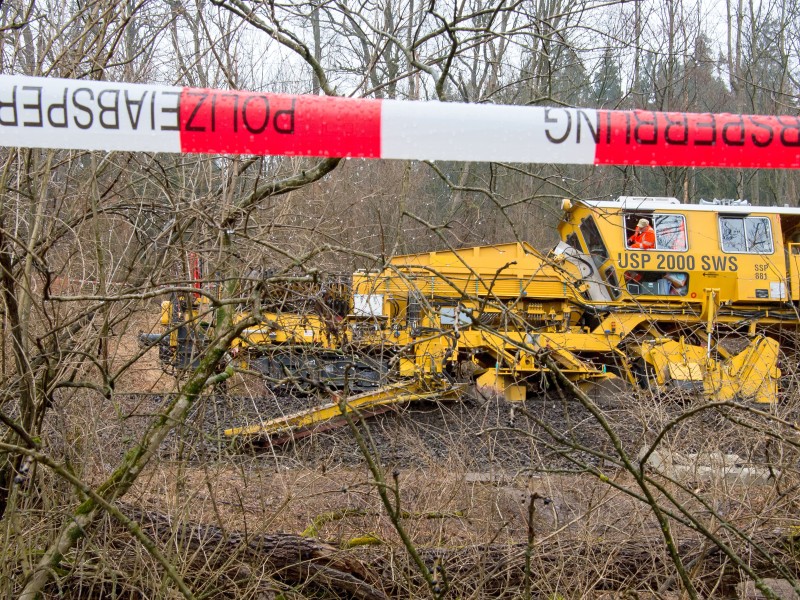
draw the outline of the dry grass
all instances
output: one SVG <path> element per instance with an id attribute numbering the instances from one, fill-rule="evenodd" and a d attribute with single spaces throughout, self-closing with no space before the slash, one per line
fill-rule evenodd
<path id="1" fill-rule="evenodd" d="M 611 589 L 671 599 L 680 587 L 651 507 L 630 495 L 641 491 L 632 475 L 609 460 L 591 458 L 577 446 L 609 453 L 612 444 L 584 410 L 554 393 L 527 403 L 532 415 L 567 432 L 568 443 L 557 443 L 530 419 L 518 416 L 510 429 L 507 406 L 500 404 L 462 404 L 411 410 L 368 421 L 390 485 L 397 481 L 404 528 L 431 568 L 440 561 L 452 577 L 453 594 L 463 597 L 520 597 L 528 586 L 534 598 L 605 598 Z M 390 596 L 412 597 L 429 595 L 378 495 L 376 484 L 346 431 L 309 438 L 302 443 L 253 455 L 208 452 L 208 423 L 199 418 L 168 440 L 126 497 L 125 503 L 171 517 L 177 523 L 200 523 L 229 535 L 283 534 L 316 538 L 366 566 Z M 678 516 L 678 505 L 757 564 L 760 556 L 729 531 L 735 527 L 765 545 L 764 537 L 797 525 L 799 477 L 797 448 L 775 436 L 780 434 L 796 444 L 797 433 L 765 417 L 745 412 L 703 411 L 675 426 L 659 445 L 661 451 L 700 454 L 737 451 L 748 464 L 771 464 L 777 476 L 765 485 L 748 485 L 723 478 L 669 482 L 650 470 L 653 479 L 665 486 L 654 499 Z M 126 372 L 110 400 L 84 390 L 67 390 L 47 421 L 48 452 L 61 457 L 83 480 L 95 485 L 105 479 L 163 406 L 165 393 L 174 389 L 175 381 L 160 371 L 152 350 L 137 369 Z M 177 592 L 156 561 L 119 526 L 105 521 L 63 560 L 63 569 L 49 593 L 72 597 L 144 596 L 175 597 Z M 158 542 L 194 591 L 214 596 L 265 598 L 322 592 L 287 582 L 286 577 L 257 563 L 244 547 L 209 542 L 188 550 L 178 536 Z M 37 560 L 37 549 L 47 546 L 79 500 L 74 490 L 40 467 L 16 513 L 6 518 L 1 547 L 6 565 L 0 573 L 0 593 L 14 595 Z M 606 414 L 629 451 L 635 451 L 685 411 L 698 407 L 696 398 L 677 403 L 639 392 L 605 399 Z M 707 594 L 725 596 L 737 577 L 696 531 L 673 520 L 673 533 L 683 546 L 694 582 Z M 125 362 L 139 351 L 131 330 L 115 349 L 115 361 Z M 771 410 L 775 417 L 791 420 L 797 408 L 788 402 Z M 524 581 L 525 548 L 532 535 L 531 579 Z M 585 472 L 557 472 L 576 462 L 583 462 Z M 152 392 L 149 396 L 128 394 L 139 386 Z M 539 497 L 529 528 L 530 501 Z"/>

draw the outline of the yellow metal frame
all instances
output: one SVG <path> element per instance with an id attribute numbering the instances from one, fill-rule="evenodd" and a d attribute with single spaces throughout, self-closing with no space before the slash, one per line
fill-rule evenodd
<path id="1" fill-rule="evenodd" d="M 465 390 L 466 385 L 440 385 L 420 380 L 414 380 L 391 384 L 376 390 L 349 397 L 343 400 L 344 412 L 338 400 L 330 403 L 266 421 L 255 425 L 228 429 L 223 432 L 225 436 L 231 438 L 256 438 L 290 434 L 312 429 L 341 417 L 346 413 L 373 411 L 377 408 L 423 400 L 458 400 Z"/>

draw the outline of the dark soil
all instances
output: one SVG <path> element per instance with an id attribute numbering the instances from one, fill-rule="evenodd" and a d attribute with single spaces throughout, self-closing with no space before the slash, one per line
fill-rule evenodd
<path id="1" fill-rule="evenodd" d="M 366 419 L 358 426 L 370 445 L 371 451 L 384 465 L 402 468 L 425 468 L 457 460 L 467 471 L 484 472 L 500 471 L 509 472 L 580 471 L 612 468 L 619 459 L 619 447 L 632 457 L 669 424 L 669 433 L 659 443 L 659 448 L 686 453 L 710 452 L 737 453 L 746 463 L 764 463 L 771 448 L 767 436 L 756 437 L 736 420 L 764 426 L 767 419 L 741 411 L 707 409 L 683 420 L 676 418 L 704 402 L 701 398 L 657 396 L 625 386 L 592 386 L 586 391 L 596 407 L 595 413 L 578 401 L 552 386 L 544 393 L 529 396 L 523 404 L 467 395 L 462 400 L 443 402 L 422 401 L 403 405 Z M 276 445 L 261 439 L 257 448 L 234 447 L 222 433 L 227 428 L 256 423 L 323 403 L 324 399 L 283 393 L 256 397 L 222 394 L 209 395 L 201 400 L 186 423 L 172 432 L 163 444 L 161 454 L 164 459 L 215 460 L 236 460 L 237 455 L 256 453 L 259 458 L 282 468 L 309 466 L 325 468 L 362 465 L 364 458 L 347 424 Z M 122 432 L 110 430 L 109 434 L 119 439 L 133 439 L 169 398 L 156 395 L 128 395 L 119 401 L 131 411 L 121 422 Z M 778 407 L 754 407 L 796 421 L 796 411 L 789 404 Z"/>

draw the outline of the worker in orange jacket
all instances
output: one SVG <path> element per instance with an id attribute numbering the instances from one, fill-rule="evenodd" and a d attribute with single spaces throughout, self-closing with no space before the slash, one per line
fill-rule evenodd
<path id="1" fill-rule="evenodd" d="M 655 248 L 656 238 L 654 230 L 650 225 L 648 220 L 643 218 L 638 221 L 634 234 L 629 239 L 630 247 L 635 248 L 649 250 Z"/>

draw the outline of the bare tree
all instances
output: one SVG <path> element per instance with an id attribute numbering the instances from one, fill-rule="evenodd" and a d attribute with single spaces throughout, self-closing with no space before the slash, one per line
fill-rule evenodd
<path id="1" fill-rule="evenodd" d="M 426 437 L 402 422 L 352 423 L 354 434 L 332 447 L 298 444 L 294 454 L 275 449 L 268 459 L 206 459 L 209 446 L 219 453 L 218 428 L 267 398 L 277 412 L 290 410 L 263 381 L 236 371 L 228 353 L 233 340 L 254 323 L 263 305 L 302 317 L 319 313 L 319 296 L 295 292 L 355 269 L 381 269 L 391 255 L 514 240 L 551 243 L 560 197 L 596 198 L 612 194 L 730 195 L 748 190 L 764 203 L 794 197 L 795 176 L 788 173 L 727 174 L 664 170 L 260 157 L 182 156 L 5 149 L 0 150 L 0 284 L 3 336 L 0 381 L 0 517 L 4 563 L 0 590 L 27 598 L 88 583 L 97 594 L 122 589 L 127 575 L 150 594 L 280 593 L 305 585 L 360 597 L 446 593 L 448 586 L 464 595 L 566 595 L 561 580 L 594 594 L 606 576 L 621 589 L 712 595 L 735 580 L 730 565 L 761 583 L 762 572 L 792 578 L 791 534 L 767 535 L 770 522 L 790 519 L 796 508 L 796 431 L 790 410 L 772 413 L 737 404 L 673 406 L 645 393 L 610 407 L 556 379 L 541 394 L 542 407 L 509 426 L 507 408 L 490 402 L 436 409 Z M 17 0 L 0 3 L 0 66 L 5 73 L 397 99 L 784 113 L 797 109 L 797 7 L 788 1 L 765 5 L 727 3 L 727 38 L 722 46 L 704 30 L 701 7 L 680 2 L 658 3 L 386 0 L 362 5 L 342 0 L 252 4 L 238 0 L 41 3 Z M 195 293 L 207 300 L 189 328 L 193 336 L 214 331 L 177 377 L 160 373 L 155 350 L 132 345 L 139 328 L 151 332 L 165 298 L 193 298 Z M 770 486 L 739 487 L 654 467 L 653 456 L 693 455 L 693 466 L 702 466 L 726 443 L 753 451 L 747 460 L 772 470 Z M 302 535 L 272 535 L 293 529 L 346 546 L 382 545 L 393 550 L 371 564 Z M 596 557 L 602 551 L 619 559 L 619 570 L 596 558 L 584 572 L 570 567 L 570 557 Z M 487 551 L 468 555 L 447 545 L 452 538 Z M 207 577 L 198 566 L 201 553 L 215 568 Z M 654 566 L 637 581 L 637 558 Z M 202 523 L 179 523 L 160 514 L 170 512 Z M 418 468 L 402 461 L 419 447 Z M 504 480 L 475 481 L 500 469 Z M 726 435 L 717 445 L 711 444 L 715 425 Z M 535 475 L 523 483 L 511 471 Z M 403 573 L 386 582 L 379 573 Z"/>

